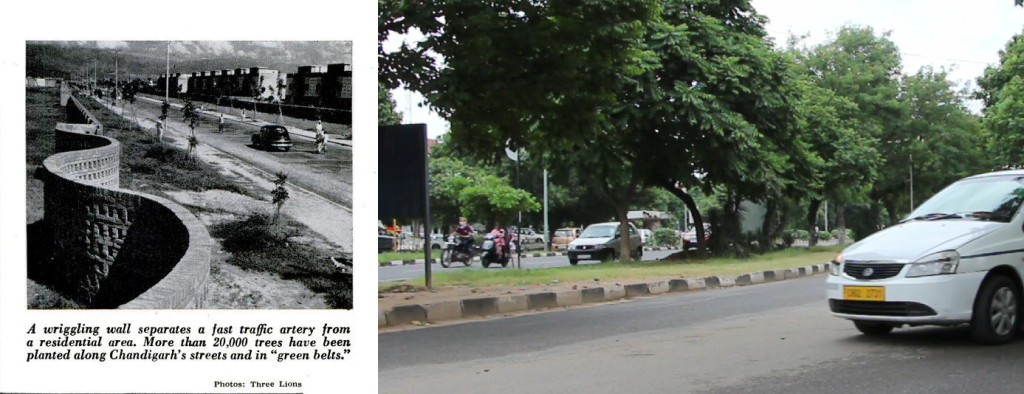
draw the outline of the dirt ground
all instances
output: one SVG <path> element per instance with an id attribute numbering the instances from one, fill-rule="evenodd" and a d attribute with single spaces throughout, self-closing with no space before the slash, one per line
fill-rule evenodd
<path id="1" fill-rule="evenodd" d="M 222 251 L 219 242 L 214 238 L 214 248 L 211 257 L 211 274 L 208 290 L 207 307 L 213 309 L 329 309 L 322 295 L 312 292 L 299 281 L 284 279 L 273 273 L 246 270 L 225 262 L 230 255 Z M 200 208 L 197 212 L 197 216 L 208 228 L 218 223 L 240 219 L 250 213 L 268 209 L 269 203 L 238 194 L 220 190 L 210 190 L 203 192 L 194 192 L 180 191 L 164 193 L 174 201 L 185 206 Z"/>

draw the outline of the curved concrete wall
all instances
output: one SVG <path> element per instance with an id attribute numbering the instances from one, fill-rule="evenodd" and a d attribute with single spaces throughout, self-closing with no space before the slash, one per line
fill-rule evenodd
<path id="1" fill-rule="evenodd" d="M 60 123 L 55 130 L 55 154 L 43 161 L 46 170 L 44 196 L 45 221 L 52 233 L 55 268 L 64 273 L 61 285 L 68 295 L 80 302 L 93 308 L 140 308 L 153 309 L 198 308 L 203 306 L 210 269 L 211 240 L 205 227 L 187 209 L 163 198 L 119 188 L 119 167 L 120 145 L 117 140 L 98 135 L 99 125 L 71 124 Z M 68 107 L 81 104 L 72 98 Z M 79 111 L 89 114 L 82 106 Z"/>

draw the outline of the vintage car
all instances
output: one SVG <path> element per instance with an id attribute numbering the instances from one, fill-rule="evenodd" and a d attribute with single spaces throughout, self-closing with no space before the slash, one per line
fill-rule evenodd
<path id="1" fill-rule="evenodd" d="M 278 125 L 270 125 L 261 127 L 260 131 L 253 134 L 251 140 L 253 145 L 268 150 L 275 149 L 285 151 L 289 151 L 293 144 L 286 128 Z"/>

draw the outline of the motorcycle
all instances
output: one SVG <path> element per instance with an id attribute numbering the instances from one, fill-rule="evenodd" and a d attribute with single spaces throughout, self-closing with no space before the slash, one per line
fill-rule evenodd
<path id="1" fill-rule="evenodd" d="M 442 253 L 440 264 L 447 269 L 454 262 L 461 262 L 467 267 L 472 264 L 472 259 L 481 253 L 480 248 L 469 244 L 463 245 L 462 244 L 461 240 L 457 240 L 455 236 L 449 236 L 445 249 Z"/>
<path id="2" fill-rule="evenodd" d="M 506 267 L 510 260 L 510 254 L 507 247 L 503 256 L 498 255 L 497 247 L 494 234 L 488 233 L 485 237 L 484 241 L 480 247 L 481 253 L 481 261 L 484 268 L 488 268 L 492 264 L 501 264 L 502 267 Z"/>

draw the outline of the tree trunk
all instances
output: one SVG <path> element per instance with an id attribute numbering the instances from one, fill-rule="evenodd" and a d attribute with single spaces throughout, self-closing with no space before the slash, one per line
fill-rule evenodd
<path id="1" fill-rule="evenodd" d="M 816 246 L 818 236 L 816 223 L 817 213 L 823 200 L 817 199 L 811 199 L 806 219 L 807 221 L 809 237 L 808 242 L 808 247 Z"/>
<path id="2" fill-rule="evenodd" d="M 896 210 L 895 200 L 890 198 L 886 199 L 883 199 L 883 203 L 886 209 L 889 220 L 888 225 L 892 225 L 899 221 L 899 217 Z"/>
<path id="3" fill-rule="evenodd" d="M 704 256 L 706 248 L 704 225 L 704 220 L 692 196 L 690 195 L 684 190 L 678 188 L 672 183 L 667 183 L 663 188 L 682 200 L 693 217 L 696 233 L 696 238 L 698 246 L 697 256 L 700 257 Z"/>
<path id="4" fill-rule="evenodd" d="M 620 253 L 619 257 L 622 262 L 631 262 L 633 261 L 631 253 L 632 247 L 629 229 L 628 212 L 628 206 L 624 205 L 620 205 L 616 207 L 616 215 L 620 223 L 619 234 L 621 241 Z"/>
<path id="5" fill-rule="evenodd" d="M 845 204 L 841 202 L 837 202 L 836 204 L 837 217 L 836 215 L 837 224 L 837 228 L 839 232 L 838 239 L 839 244 L 844 244 L 847 242 L 846 233 L 845 208 Z"/>
<path id="6" fill-rule="evenodd" d="M 775 234 L 772 230 L 776 227 L 775 225 L 777 213 L 777 200 L 770 198 L 768 198 L 765 205 L 766 210 L 758 239 L 759 245 L 758 249 L 762 253 L 772 250 L 774 245 Z"/>

